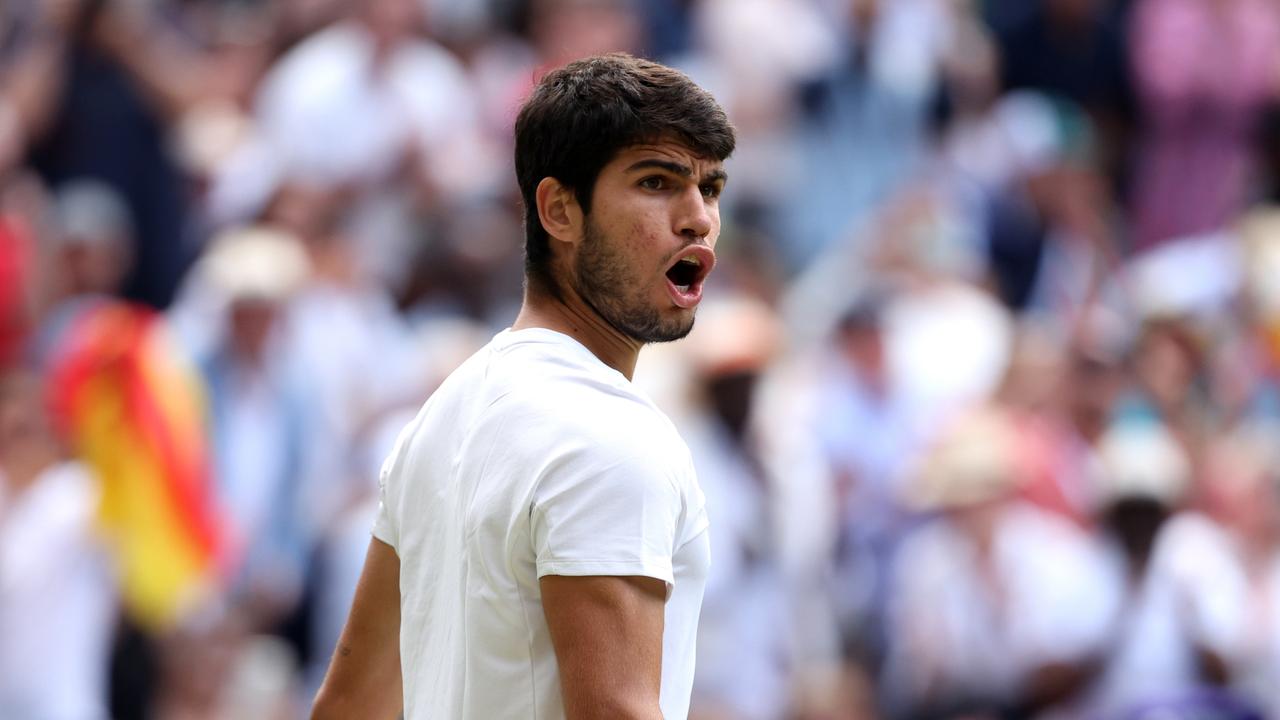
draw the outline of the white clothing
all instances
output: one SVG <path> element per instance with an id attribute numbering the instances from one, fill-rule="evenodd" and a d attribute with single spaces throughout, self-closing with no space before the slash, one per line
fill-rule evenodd
<path id="1" fill-rule="evenodd" d="M 403 229 L 416 224 L 410 202 L 390 187 L 397 173 L 411 168 L 416 178 L 428 184 L 444 208 L 487 193 L 509 167 L 478 136 L 478 106 L 467 69 L 451 51 L 425 37 L 409 37 L 381 50 L 374 34 L 361 22 L 348 19 L 314 33 L 283 55 L 260 82 L 255 108 L 257 137 L 232 158 L 211 192 L 215 212 L 232 216 L 261 207 L 280 184 L 292 182 L 324 188 L 348 186 L 356 190 L 348 233 L 359 240 L 359 252 L 354 255 L 355 271 L 375 278 L 381 284 L 401 287 L 407 279 L 406 259 L 419 252 L 416 235 Z"/>
<path id="2" fill-rule="evenodd" d="M 474 101 L 462 63 L 446 49 L 422 37 L 400 43 L 379 63 L 375 39 L 362 24 L 350 21 L 337 23 L 310 36 L 283 56 L 264 78 L 257 100 L 257 118 L 287 175 L 323 184 L 356 181 L 379 181 L 392 172 L 408 148 L 418 148 L 436 159 L 451 152 L 450 144 L 461 143 L 475 119 Z"/>
<path id="3" fill-rule="evenodd" d="M 96 482 L 79 463 L 66 462 L 46 469 L 33 484 L 19 494 L 3 497 L 4 483 L 0 478 L 0 718 L 22 718 L 26 720 L 94 720 L 106 717 L 108 655 L 116 621 L 116 589 L 105 549 L 93 532 L 98 496 Z"/>
<path id="4" fill-rule="evenodd" d="M 705 412 L 679 424 L 694 454 L 696 470 L 710 509 L 716 519 L 708 534 L 715 563 L 708 578 L 704 602 L 706 613 L 698 627 L 698 671 L 694 686 L 693 706 L 724 709 L 740 720 L 765 720 L 785 716 L 790 697 L 791 630 L 786 579 L 778 567 L 776 543 L 769 515 L 771 492 L 722 426 Z"/>
<path id="5" fill-rule="evenodd" d="M 323 283 L 314 285 L 293 298 L 289 306 L 282 351 L 284 371 L 291 376 L 306 378 L 308 391 L 304 410 L 308 413 L 306 430 L 301 516 L 309 520 L 304 530 L 308 537 L 316 537 L 338 515 L 354 493 L 364 492 L 371 484 L 352 487 L 353 439 L 359 435 L 362 423 L 413 389 L 416 378 L 406 330 L 386 293 L 376 288 L 345 288 Z"/>
<path id="6" fill-rule="evenodd" d="M 1264 710 L 1263 715 L 1270 718 L 1280 717 L 1280 552 L 1276 552 L 1266 565 L 1260 577 L 1256 578 L 1249 609 L 1244 616 L 1249 631 L 1241 657 L 1235 668 L 1233 687 L 1244 697 L 1248 698 Z"/>
<path id="7" fill-rule="evenodd" d="M 1198 646 L 1214 652 L 1229 662 L 1237 656 L 1246 633 L 1247 579 L 1233 554 L 1228 535 L 1208 517 L 1185 512 L 1172 518 L 1161 527 L 1147 572 L 1138 586 L 1132 588 L 1118 550 L 1113 551 L 1108 574 L 1094 588 L 1097 595 L 1109 598 L 1114 608 L 1107 663 L 1086 703 L 1089 710 L 1103 717 L 1117 716 L 1142 703 L 1162 700 L 1201 686 L 1194 650 Z"/>
<path id="8" fill-rule="evenodd" d="M 375 536 L 395 548 L 401 559 L 401 657 L 406 718 L 551 719 L 564 717 L 556 660 L 541 602 L 539 579 L 546 575 L 649 576 L 667 582 L 660 704 L 666 718 L 686 717 L 693 676 L 696 627 L 710 558 L 705 502 L 696 480 L 690 455 L 671 422 L 623 376 L 568 336 L 541 328 L 502 332 L 451 375 L 402 434 L 382 473 Z"/>
<path id="9" fill-rule="evenodd" d="M 894 563 L 890 610 L 888 688 L 900 703 L 917 701 L 929 690 L 950 696 L 1008 700 L 1015 697 L 1028 671 L 1048 663 L 1082 661 L 1104 646 L 1110 628 L 1110 608 L 1092 592 L 1102 577 L 1101 551 L 1086 535 L 1058 517 L 1019 501 L 1004 508 L 997 522 L 991 553 L 991 583 L 984 582 L 975 542 L 947 518 L 919 528 L 906 539 Z"/>

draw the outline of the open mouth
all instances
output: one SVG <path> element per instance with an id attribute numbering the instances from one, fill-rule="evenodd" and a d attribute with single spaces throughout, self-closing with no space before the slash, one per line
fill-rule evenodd
<path id="1" fill-rule="evenodd" d="M 666 271 L 666 276 L 677 296 L 677 304 L 687 307 L 697 303 L 700 296 L 702 283 L 708 275 L 715 261 L 714 255 L 708 247 L 692 246 L 685 250 Z"/>
<path id="2" fill-rule="evenodd" d="M 700 263 L 692 257 L 687 257 L 679 260 L 669 269 L 666 275 L 677 288 L 687 292 L 689 287 L 701 278 L 702 272 Z"/>

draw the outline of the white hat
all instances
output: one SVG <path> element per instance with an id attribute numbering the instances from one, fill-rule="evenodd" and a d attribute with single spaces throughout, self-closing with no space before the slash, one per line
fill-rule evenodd
<path id="1" fill-rule="evenodd" d="M 100 179 L 83 178 L 70 181 L 56 189 L 54 200 L 54 219 L 58 233 L 58 240 L 65 244 L 97 245 L 106 242 L 127 241 L 133 232 L 133 223 L 129 208 L 120 192 Z"/>
<path id="2" fill-rule="evenodd" d="M 212 287 L 232 300 L 283 301 L 296 292 L 310 274 L 310 263 L 305 251 L 293 235 L 261 225 L 228 231 L 214 238 L 207 253 L 199 262 L 197 271 Z"/>
<path id="3" fill-rule="evenodd" d="M 1190 481 L 1191 468 L 1186 453 L 1161 422 L 1124 422 L 1109 429 L 1098 446 L 1102 467 L 1101 497 L 1104 503 L 1113 502 L 1122 498 L 1147 498 L 1169 505 L 1175 504 L 1183 495 Z"/>
<path id="4" fill-rule="evenodd" d="M 907 504 L 917 510 L 930 511 L 959 508 L 1002 498 L 1014 490 L 1019 479 L 1016 455 L 1018 440 L 1016 428 L 1007 413 L 995 408 L 984 408 L 961 417 L 945 432 L 926 458 L 920 473 L 907 487 Z"/>
<path id="5" fill-rule="evenodd" d="M 1235 238 L 1226 232 L 1213 232 L 1202 235 L 1180 238 L 1134 257 L 1126 265 L 1124 276 L 1139 314 L 1144 318 L 1193 317 L 1215 317 L 1227 310 L 1243 283 L 1243 261 L 1241 249 Z"/>

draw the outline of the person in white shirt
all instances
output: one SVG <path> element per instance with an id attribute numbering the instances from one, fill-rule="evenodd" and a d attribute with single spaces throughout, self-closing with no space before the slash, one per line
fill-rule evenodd
<path id="1" fill-rule="evenodd" d="M 696 627 L 710 559 L 705 504 L 687 448 L 668 419 L 630 383 L 642 345 L 679 339 L 690 331 L 720 228 L 718 201 L 736 136 L 723 111 L 711 96 L 676 70 L 616 53 L 577 61 L 546 75 L 528 98 L 516 122 L 516 172 L 526 209 L 526 279 L 524 303 L 516 320 L 446 380 L 400 437 L 380 476 L 380 508 L 353 608 L 313 710 L 313 718 L 513 718 L 675 718 L 687 716 L 692 682 Z"/>
<path id="2" fill-rule="evenodd" d="M 83 464 L 66 458 L 44 411 L 40 381 L 22 369 L 0 374 L 0 717 L 33 720 L 99 720 L 108 718 L 108 671 L 112 640 L 117 626 L 118 587 L 106 541 L 96 532 L 95 517 L 98 507 L 98 484 Z"/>
<path id="3" fill-rule="evenodd" d="M 887 707 L 894 717 L 960 717 L 1005 713 L 1028 717 L 1066 700 L 1088 676 L 1087 667 L 1110 629 L 1104 608 L 1090 592 L 1102 576 L 1099 549 L 1077 526 L 1018 497 L 1027 477 L 1015 416 L 999 405 L 966 412 L 944 429 L 918 471 L 904 485 L 904 500 L 912 509 L 937 515 L 906 534 L 891 563 L 886 613 L 887 657 L 881 680 Z"/>
<path id="4" fill-rule="evenodd" d="M 1256 629 L 1249 619 L 1250 582 L 1236 554 L 1230 534 L 1211 516 L 1183 507 L 1194 478 L 1192 460 L 1164 423 L 1130 418 L 1111 426 L 1098 445 L 1103 472 L 1099 513 L 1107 536 L 1104 575 L 1092 585 L 1091 593 L 1106 607 L 1110 626 L 1103 661 L 1083 703 L 1083 715 L 1090 717 L 1135 717 L 1143 708 L 1176 708 L 1213 689 L 1229 686 L 1232 666 Z"/>

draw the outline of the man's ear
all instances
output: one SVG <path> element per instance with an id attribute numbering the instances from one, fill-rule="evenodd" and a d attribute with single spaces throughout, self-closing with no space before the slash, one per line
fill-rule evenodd
<path id="1" fill-rule="evenodd" d="M 568 187 L 555 178 L 545 176 L 538 185 L 535 194 L 539 218 L 543 227 L 551 238 L 558 241 L 576 244 L 582 237 L 583 214 L 574 192 Z"/>

